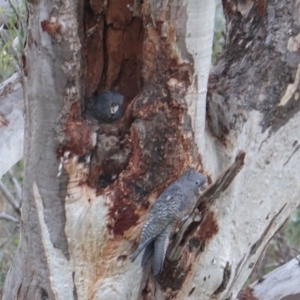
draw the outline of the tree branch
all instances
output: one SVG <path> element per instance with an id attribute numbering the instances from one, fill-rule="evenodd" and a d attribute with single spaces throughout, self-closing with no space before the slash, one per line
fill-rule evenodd
<path id="1" fill-rule="evenodd" d="M 299 276 L 300 278 L 300 255 L 287 263 L 277 268 L 255 282 L 245 289 L 241 291 L 238 295 L 237 300 L 245 299 L 255 299 L 259 300 L 270 299 L 299 299 L 300 293 Z"/>
<path id="2" fill-rule="evenodd" d="M 17 197 L 19 201 L 18 201 L 21 205 L 22 195 L 22 188 L 15 176 L 11 168 L 8 172 L 9 178 L 12 183 L 14 186 Z"/>
<path id="3" fill-rule="evenodd" d="M 18 202 L 17 202 L 9 191 L 0 179 L 0 190 L 4 196 L 14 209 L 19 216 L 20 214 L 20 206 Z"/>
<path id="4" fill-rule="evenodd" d="M 10 215 L 3 212 L 0 212 L 0 219 L 6 220 L 9 221 L 16 223 L 19 223 L 19 220 L 16 218 Z"/>

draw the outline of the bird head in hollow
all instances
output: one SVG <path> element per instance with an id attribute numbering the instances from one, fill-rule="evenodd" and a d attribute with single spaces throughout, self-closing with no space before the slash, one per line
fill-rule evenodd
<path id="1" fill-rule="evenodd" d="M 115 91 L 108 90 L 94 97 L 87 103 L 86 108 L 86 113 L 90 115 L 94 118 L 98 120 L 99 122 L 108 123 L 114 122 L 120 119 L 122 115 L 122 105 L 124 100 L 124 96 L 120 94 Z"/>

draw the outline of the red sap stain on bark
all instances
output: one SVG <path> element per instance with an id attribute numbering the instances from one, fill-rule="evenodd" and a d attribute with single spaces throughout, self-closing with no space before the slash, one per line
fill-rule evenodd
<path id="1" fill-rule="evenodd" d="M 258 300 L 258 298 L 253 295 L 253 289 L 249 287 L 248 287 L 244 289 L 239 292 L 237 298 L 239 300 Z"/>
<path id="2" fill-rule="evenodd" d="M 93 142 L 93 136 L 94 132 L 84 119 L 83 119 L 78 115 L 80 110 L 78 101 L 71 106 L 70 113 L 67 118 L 65 124 L 65 132 L 67 143 L 61 148 L 60 152 L 63 153 L 68 150 L 75 154 L 80 155 L 84 155 L 91 151 L 94 147 Z"/>
<path id="3" fill-rule="evenodd" d="M 131 202 L 124 201 L 124 196 L 115 199 L 110 210 L 111 224 L 121 224 L 109 227 L 114 233 L 123 234 L 125 230 L 129 229 L 137 223 L 140 214 L 145 214 L 145 210 L 149 205 L 148 198 L 154 190 L 158 196 L 167 186 L 178 178 L 187 167 L 200 168 L 200 158 L 197 152 L 197 148 L 193 141 L 193 136 L 187 134 L 191 129 L 191 120 L 186 114 L 187 107 L 184 98 L 190 82 L 192 71 L 189 65 L 179 64 L 175 59 L 171 59 L 171 50 L 167 42 L 160 38 L 159 27 L 155 28 L 151 25 L 145 27 L 148 32 L 142 32 L 140 22 L 133 19 L 131 25 L 135 26 L 134 35 L 136 40 L 143 38 L 143 47 L 139 44 L 132 44 L 130 31 L 126 31 L 124 35 L 127 52 L 125 53 L 120 44 L 113 42 L 112 36 L 117 34 L 116 29 L 112 28 L 108 31 L 107 46 L 110 50 L 112 62 L 108 62 L 108 78 L 111 83 L 118 73 L 126 74 L 116 69 L 118 58 L 121 62 L 120 53 L 128 56 L 127 67 L 131 58 L 143 58 L 142 73 L 138 73 L 148 83 L 141 93 L 132 101 L 128 107 L 131 111 L 130 138 L 132 145 L 132 154 L 129 160 L 128 166 L 120 175 L 112 187 L 116 195 L 128 195 Z M 130 73 L 130 67 L 126 76 L 130 83 L 137 81 L 132 68 L 132 77 L 128 77 Z M 127 26 L 125 20 L 122 24 L 118 22 L 117 27 Z M 171 77 L 174 83 L 163 84 Z M 138 68 L 139 60 L 132 66 Z M 121 77 L 119 82 L 126 82 Z M 133 88 L 129 85 L 128 90 Z M 125 205 L 129 207 L 124 210 Z M 136 47 L 140 47 L 137 52 Z"/>
<path id="4" fill-rule="evenodd" d="M 209 212 L 205 218 L 203 222 L 198 230 L 195 235 L 201 239 L 202 241 L 206 241 L 211 239 L 213 236 L 217 234 L 218 230 L 218 225 L 213 212 Z"/>
<path id="5" fill-rule="evenodd" d="M 230 1 L 226 0 L 222 0 L 223 10 L 225 15 L 227 15 L 231 13 L 232 13 L 233 4 Z"/>
<path id="6" fill-rule="evenodd" d="M 41 22 L 41 24 L 42 30 L 48 33 L 52 36 L 54 37 L 61 33 L 62 26 L 60 24 L 52 22 L 48 20 L 45 20 Z"/>
<path id="7" fill-rule="evenodd" d="M 125 231 L 136 225 L 139 219 L 139 215 L 135 214 L 136 207 L 132 204 L 130 195 L 121 194 L 120 190 L 112 197 L 113 205 L 110 209 L 109 215 L 111 222 L 108 223 L 108 227 L 109 231 L 114 233 L 116 235 L 123 235 Z"/>
<path id="8" fill-rule="evenodd" d="M 9 123 L 9 122 L 1 112 L 0 113 L 0 128 L 3 127 L 7 127 Z"/>
<path id="9" fill-rule="evenodd" d="M 191 137 L 186 137 L 183 133 L 182 126 L 188 126 L 188 121 L 184 121 L 184 109 L 175 101 L 171 98 L 170 93 L 166 87 L 162 85 L 157 85 L 153 88 L 148 88 L 144 93 L 137 97 L 132 105 L 133 117 L 134 121 L 131 125 L 130 130 L 130 138 L 132 146 L 132 154 L 129 161 L 128 166 L 120 175 L 111 188 L 116 195 L 112 201 L 113 203 L 110 209 L 111 224 L 115 224 L 109 228 L 116 233 L 121 234 L 132 226 L 136 224 L 139 216 L 133 212 L 136 210 L 141 214 L 145 212 L 149 205 L 148 199 L 150 195 L 154 191 L 159 195 L 169 184 L 177 179 L 188 166 L 200 167 L 200 160 L 195 150 Z"/>
<path id="10" fill-rule="evenodd" d="M 265 0 L 254 0 L 254 2 L 256 6 L 256 11 L 258 16 L 262 16 L 266 15 L 267 3 L 267 1 Z"/>

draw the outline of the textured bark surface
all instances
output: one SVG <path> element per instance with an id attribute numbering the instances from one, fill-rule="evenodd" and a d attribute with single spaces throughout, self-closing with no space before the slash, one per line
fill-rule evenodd
<path id="1" fill-rule="evenodd" d="M 23 63 L 26 110 L 25 159 L 26 163 L 22 215 L 21 242 L 15 259 L 7 278 L 4 299 L 234 299 L 249 275 L 258 257 L 276 231 L 299 203 L 299 159 L 298 144 L 300 128 L 298 104 L 299 90 L 299 2 L 293 1 L 284 4 L 278 1 L 223 1 L 227 22 L 226 45 L 210 75 L 206 100 L 207 84 L 213 28 L 214 3 L 205 0 L 175 1 L 107 1 L 71 2 L 42 0 L 28 2 L 28 33 Z M 140 267 L 140 259 L 131 264 L 130 257 L 138 242 L 148 211 L 161 191 L 178 177 L 189 166 L 205 171 L 213 185 L 199 201 L 197 210 L 171 244 L 162 274 L 155 277 Z M 90 97 L 104 90 L 115 88 L 125 97 L 124 116 L 114 124 L 99 124 L 86 118 L 83 108 Z"/>
<path id="2" fill-rule="evenodd" d="M 26 109 L 25 162 L 26 162 L 22 216 L 21 242 L 14 262 L 7 279 L 4 299 L 55 299 L 88 299 L 108 297 L 118 299 L 131 292 L 137 298 L 137 291 L 132 290 L 132 285 L 136 280 L 131 274 L 137 266 L 129 261 L 130 253 L 137 242 L 146 212 L 157 195 L 189 166 L 201 169 L 201 162 L 193 136 L 191 118 L 187 113 L 188 107 L 184 99 L 193 76 L 193 66 L 189 56 L 181 61 L 174 50 L 178 36 L 180 42 L 185 36 L 180 24 L 173 25 L 173 21 L 179 13 L 185 18 L 186 7 L 179 3 L 162 8 L 151 2 L 141 5 L 132 1 L 119 1 L 80 3 L 52 2 L 28 2 L 29 16 L 27 42 L 22 60 L 23 66 Z M 83 117 L 84 103 L 94 94 L 109 88 L 117 88 L 125 97 L 125 117 L 113 126 L 99 126 Z M 106 184 L 99 185 L 99 168 L 105 171 Z M 117 289 L 109 284 L 111 280 L 116 282 Z M 121 266 L 125 270 L 115 278 Z M 169 15 L 161 15 L 167 7 Z M 95 163 L 96 153 L 100 158 Z"/>
<path id="3" fill-rule="evenodd" d="M 275 1 L 223 1 L 224 11 L 227 22 L 226 43 L 223 51 L 211 71 L 208 87 L 207 110 L 207 133 L 204 137 L 206 150 L 202 153 L 204 168 L 209 171 L 214 182 L 218 173 L 226 167 L 235 156 L 237 151 L 245 151 L 246 155 L 244 167 L 231 186 L 216 202 L 212 210 L 219 229 L 218 233 L 210 242 L 206 244 L 200 257 L 200 262 L 196 264 L 195 276 L 192 280 L 191 299 L 212 299 L 234 299 L 254 267 L 256 261 L 268 242 L 299 203 L 299 175 L 296 170 L 299 165 L 299 104 L 298 100 L 299 86 L 299 44 L 298 40 L 299 24 L 299 1 L 286 3 Z"/>
<path id="4" fill-rule="evenodd" d="M 239 300 L 262 300 L 266 299 L 271 300 L 294 300 L 299 299 L 300 293 L 299 280 L 300 272 L 299 255 L 298 257 L 279 267 L 257 281 L 255 282 L 249 287 L 245 289 L 240 292 L 237 298 Z"/>
<path id="5" fill-rule="evenodd" d="M 66 115 L 70 113 L 70 105 L 83 97 L 82 88 L 80 52 L 81 48 L 77 33 L 81 17 L 78 3 L 66 3 L 58 1 L 49 2 L 45 1 L 36 2 L 28 2 L 28 29 L 26 45 L 22 59 L 25 101 L 25 143 L 24 152 L 26 168 L 24 178 L 21 234 L 20 245 L 11 269 L 7 277 L 4 299 L 71 299 L 76 296 L 76 288 L 73 282 L 71 268 L 68 264 L 70 254 L 64 227 L 66 219 L 64 203 L 66 195 L 66 186 L 68 178 L 65 173 L 57 177 L 59 162 L 57 155 L 63 128 L 63 121 Z"/>
<path id="6" fill-rule="evenodd" d="M 254 110 L 260 112 L 263 118 L 260 123 L 263 133 L 268 129 L 272 133 L 278 130 L 288 122 L 300 109 L 297 101 L 298 67 L 300 59 L 300 55 L 297 42 L 298 38 L 299 20 L 297 20 L 298 2 L 292 2 L 284 9 L 284 3 L 275 1 L 268 4 L 264 1 L 248 1 L 242 5 L 236 1 L 224 1 L 225 13 L 227 20 L 226 46 L 211 74 L 209 83 L 208 108 L 208 119 L 211 132 L 226 145 L 227 140 L 231 141 L 231 131 L 237 138 L 240 134 L 249 117 L 249 112 Z"/>

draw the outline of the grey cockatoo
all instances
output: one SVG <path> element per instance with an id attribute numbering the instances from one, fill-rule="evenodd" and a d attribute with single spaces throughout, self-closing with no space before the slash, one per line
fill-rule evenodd
<path id="1" fill-rule="evenodd" d="M 142 266 L 143 268 L 152 257 L 152 271 L 154 275 L 159 274 L 162 270 L 166 252 L 171 234 L 176 228 L 192 211 L 200 192 L 200 188 L 202 191 L 207 185 L 207 178 L 202 174 L 192 169 L 188 169 L 183 175 L 168 187 L 164 191 L 159 197 L 151 209 L 148 219 L 144 226 L 139 246 L 133 254 L 131 260 L 134 261 L 145 248 L 145 251 L 142 260 Z"/>
<path id="2" fill-rule="evenodd" d="M 111 123 L 120 119 L 122 115 L 123 110 L 122 109 L 122 105 L 124 100 L 123 96 L 115 91 L 109 91 L 111 90 L 101 93 L 94 97 L 87 103 L 86 108 L 86 113 L 91 115 L 92 117 L 96 119 L 102 123 Z"/>

